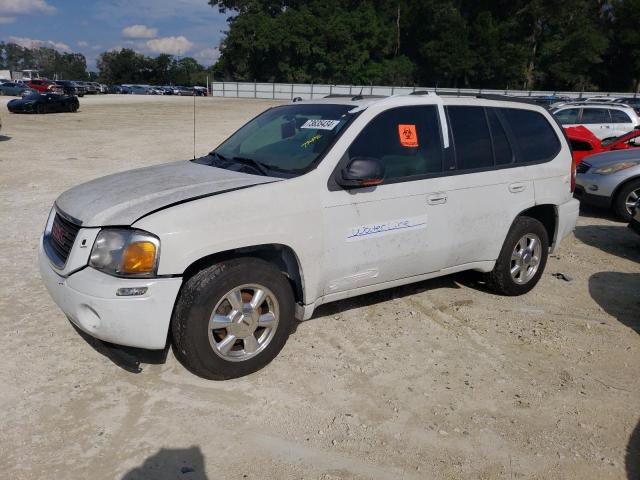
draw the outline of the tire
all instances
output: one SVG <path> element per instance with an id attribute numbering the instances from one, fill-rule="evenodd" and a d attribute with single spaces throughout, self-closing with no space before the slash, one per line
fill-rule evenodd
<path id="1" fill-rule="evenodd" d="M 179 361 L 192 372 L 204 378 L 217 380 L 241 377 L 262 369 L 281 351 L 294 325 L 295 302 L 293 292 L 288 280 L 275 266 L 262 260 L 253 258 L 241 258 L 223 262 L 202 270 L 185 282 L 175 307 L 171 323 L 171 329 L 174 351 Z M 250 302 L 255 299 L 257 286 L 264 292 L 264 298 L 257 309 L 251 309 Z M 210 328 L 210 321 L 216 311 L 216 319 L 223 319 L 229 327 L 221 329 Z M 273 324 L 274 318 L 276 323 L 272 329 L 260 326 L 260 322 Z M 241 302 L 243 310 L 234 307 L 228 299 L 232 299 L 236 306 Z M 233 292 L 238 292 L 239 296 L 234 297 Z M 221 320 L 213 324 L 222 325 Z"/>
<path id="2" fill-rule="evenodd" d="M 45 109 L 44 105 L 42 105 L 38 104 L 37 106 L 36 104 L 35 113 L 38 114 L 43 114 L 45 113 Z"/>
<path id="3" fill-rule="evenodd" d="M 490 289 L 499 294 L 509 296 L 515 296 L 525 294 L 535 287 L 543 272 L 547 261 L 549 246 L 548 234 L 542 223 L 532 217 L 520 216 L 514 222 L 506 238 L 494 268 L 486 277 L 487 285 Z M 535 247 L 531 240 L 535 240 L 539 243 L 539 247 Z M 535 263 L 536 269 L 532 269 Z M 512 270 L 516 272 L 512 275 Z"/>
<path id="4" fill-rule="evenodd" d="M 630 221 L 632 217 L 631 211 L 628 207 L 627 202 L 631 202 L 635 203 L 640 197 L 640 179 L 636 179 L 623 184 L 617 193 L 613 202 L 613 209 L 617 216 L 618 216 L 626 222 Z"/>

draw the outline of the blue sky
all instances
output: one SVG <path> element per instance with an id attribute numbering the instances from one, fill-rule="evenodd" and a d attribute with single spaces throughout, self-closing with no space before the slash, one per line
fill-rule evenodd
<path id="1" fill-rule="evenodd" d="M 80 52 L 86 56 L 89 69 L 94 70 L 96 57 L 103 51 L 126 47 L 151 56 L 164 53 L 182 56 L 192 56 L 205 65 L 214 64 L 218 56 L 218 46 L 227 28 L 226 15 L 222 15 L 205 0 L 0 0 L 0 40 L 17 43 L 27 47 L 48 46 L 64 52 Z"/>

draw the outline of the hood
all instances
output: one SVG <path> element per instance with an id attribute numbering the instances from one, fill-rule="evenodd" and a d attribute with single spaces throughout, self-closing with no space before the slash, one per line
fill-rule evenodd
<path id="1" fill-rule="evenodd" d="M 595 144 L 596 145 L 600 144 L 600 140 L 588 129 L 582 125 L 574 127 L 568 127 L 564 129 L 569 139 L 573 139 L 585 141 L 591 144 Z"/>
<path id="2" fill-rule="evenodd" d="M 637 162 L 640 166 L 640 148 L 636 149 L 620 150 L 610 151 L 590 156 L 585 161 L 593 167 L 602 167 L 622 162 Z"/>
<path id="3" fill-rule="evenodd" d="M 227 191 L 280 180 L 279 178 L 254 175 L 222 169 L 188 161 L 180 161 L 127 171 L 103 177 L 75 187 L 61 194 L 55 202 L 57 208 L 83 226 L 131 225 L 142 216 L 170 205 Z"/>

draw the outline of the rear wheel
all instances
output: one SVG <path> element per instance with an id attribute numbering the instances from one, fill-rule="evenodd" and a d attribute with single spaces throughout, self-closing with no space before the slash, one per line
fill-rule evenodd
<path id="1" fill-rule="evenodd" d="M 616 214 L 628 223 L 632 219 L 632 209 L 640 197 L 640 178 L 629 182 L 621 187 L 614 199 L 613 206 Z"/>
<path id="2" fill-rule="evenodd" d="M 174 349 L 177 357 L 189 370 L 202 377 L 212 379 L 236 378 L 255 372 L 269 363 L 282 349 L 294 324 L 294 296 L 287 278 L 274 266 L 262 260 L 251 258 L 243 258 L 220 263 L 200 271 L 185 283 L 175 308 L 171 327 Z"/>
<path id="3" fill-rule="evenodd" d="M 37 106 L 36 104 L 35 112 L 38 114 L 43 114 L 45 113 L 45 109 L 44 105 L 38 104 Z"/>
<path id="4" fill-rule="evenodd" d="M 522 216 L 515 220 L 507 236 L 493 271 L 487 274 L 487 285 L 497 293 L 510 296 L 520 295 L 528 292 L 537 284 L 543 272 L 547 260 L 549 244 L 547 231 L 540 221 L 530 217 Z"/>

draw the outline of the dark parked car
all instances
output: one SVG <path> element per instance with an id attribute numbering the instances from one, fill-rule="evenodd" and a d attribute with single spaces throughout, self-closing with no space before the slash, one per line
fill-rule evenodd
<path id="1" fill-rule="evenodd" d="M 39 93 L 35 92 L 20 99 L 15 99 L 8 102 L 7 105 L 8 110 L 13 113 L 39 113 L 62 112 L 74 112 L 78 110 L 79 106 L 79 102 L 77 97 L 53 93 Z"/>
<path id="2" fill-rule="evenodd" d="M 29 92 L 33 91 L 29 87 L 22 83 L 10 82 L 7 82 L 0 84 L 0 95 L 22 96 L 25 92 Z"/>
<path id="3" fill-rule="evenodd" d="M 81 97 L 85 95 L 86 91 L 84 87 L 80 85 L 75 82 L 67 80 L 59 80 L 54 82 L 63 88 L 64 95 L 75 95 Z"/>

